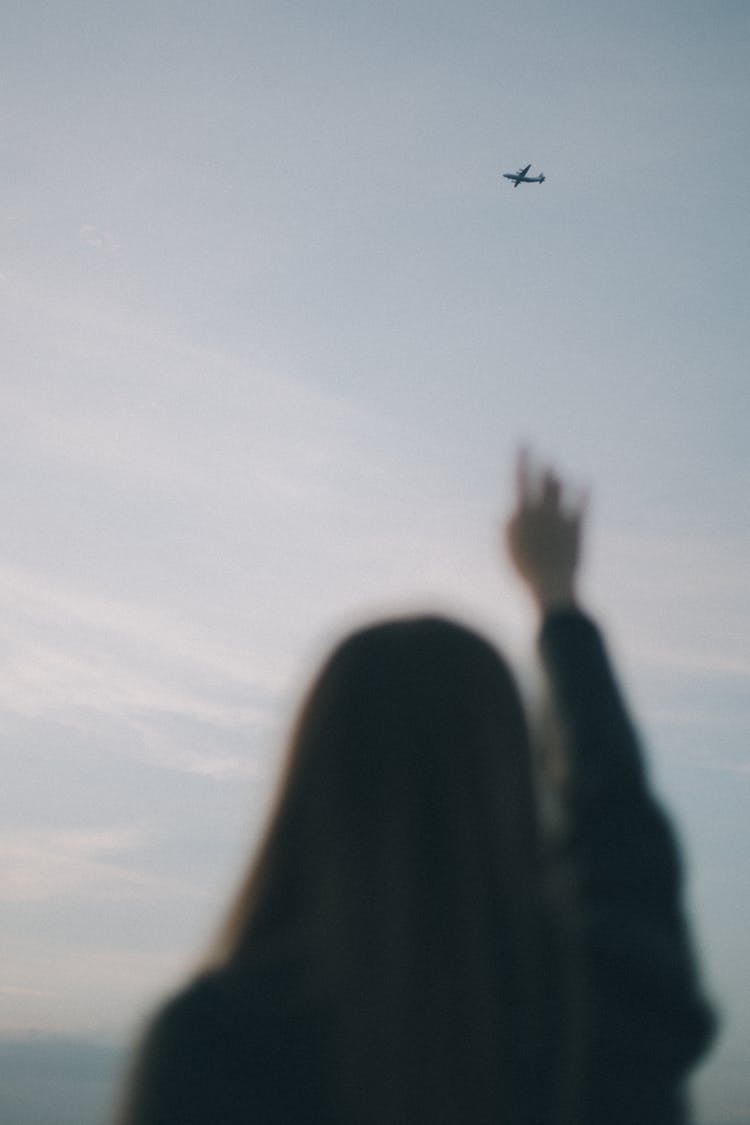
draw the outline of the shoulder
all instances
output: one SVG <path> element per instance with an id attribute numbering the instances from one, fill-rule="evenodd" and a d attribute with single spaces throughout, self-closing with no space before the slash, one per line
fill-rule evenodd
<path id="1" fill-rule="evenodd" d="M 274 1025 L 304 1021 L 307 1007 L 303 1001 L 296 967 L 292 965 L 263 965 L 240 969 L 224 969 L 204 973 L 175 995 L 161 1008 L 151 1026 L 150 1039 L 163 1047 L 184 1051 L 198 1050 L 212 1054 L 221 1051 L 225 1058 L 230 1058 L 234 1048 L 242 1048 L 244 1055 L 251 1048 L 261 1050 L 272 1041 Z"/>
<path id="2" fill-rule="evenodd" d="M 176 1110 L 176 1101 L 182 1100 L 185 1088 L 201 1083 L 201 1072 L 211 1067 L 211 1055 L 217 1039 L 215 1025 L 225 1016 L 222 1012 L 222 981 L 212 974 L 199 978 L 166 1001 L 153 1017 L 147 1027 L 138 1051 L 131 1085 L 133 1101 L 139 1108 L 132 1122 L 167 1120 L 167 1114 Z"/>
<path id="3" fill-rule="evenodd" d="M 164 1058 L 164 1052 L 186 1048 L 195 1034 L 204 1035 L 209 1025 L 221 1014 L 226 994 L 226 987 L 219 974 L 210 973 L 201 976 L 172 996 L 158 1009 L 147 1029 L 145 1047 L 153 1051 L 158 1051 Z"/>
<path id="4" fill-rule="evenodd" d="M 325 1024 L 319 1007 L 309 1004 L 299 987 L 298 972 L 292 964 L 223 970 L 204 974 L 174 996 L 159 1010 L 149 1027 L 139 1055 L 132 1084 L 133 1103 L 139 1110 L 126 1119 L 127 1125 L 236 1121 L 239 1107 L 247 1119 L 282 1120 L 302 1119 L 291 1097 L 311 1093 Z M 291 1090 L 290 1076 L 296 1076 Z"/>

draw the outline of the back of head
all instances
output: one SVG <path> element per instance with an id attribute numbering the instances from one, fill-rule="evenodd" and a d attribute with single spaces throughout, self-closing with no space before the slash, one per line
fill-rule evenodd
<path id="1" fill-rule="evenodd" d="M 430 617 L 385 622 L 352 634 L 334 652 L 313 685 L 298 720 L 279 803 L 259 859 L 239 900 L 229 928 L 229 958 L 237 964 L 256 947 L 290 938 L 304 951 L 311 977 L 332 1006 L 338 1030 L 335 1061 L 343 1117 L 356 1121 L 537 1122 L 544 1115 L 545 1071 L 554 1068 L 550 1053 L 549 936 L 528 736 L 522 705 L 513 677 L 497 652 L 477 635 L 445 619 Z"/>

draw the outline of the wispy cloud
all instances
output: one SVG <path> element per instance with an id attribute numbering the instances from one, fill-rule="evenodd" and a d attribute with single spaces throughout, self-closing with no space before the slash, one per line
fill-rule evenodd
<path id="1" fill-rule="evenodd" d="M 645 645 L 636 649 L 639 659 L 647 666 L 690 676 L 723 677 L 741 680 L 750 680 L 750 659 L 744 658 L 741 653 L 723 652 L 713 647 L 705 645 L 705 639 L 696 639 L 695 648 L 660 646 L 656 644 Z"/>
<path id="2" fill-rule="evenodd" d="M 265 775 L 269 751 L 281 727 L 280 707 L 286 685 L 282 662 L 270 651 L 264 654 L 220 643 L 215 636 L 143 607 L 84 593 L 58 583 L 7 568 L 0 571 L 0 613 L 4 620 L 5 645 L 0 682 L 0 714 L 24 716 L 32 721 L 51 720 L 85 737 L 98 736 L 105 754 L 108 747 L 162 768 L 182 770 L 216 778 Z"/>
<path id="3" fill-rule="evenodd" d="M 1 567 L 0 572 L 0 599 L 8 620 L 22 622 L 30 635 L 35 635 L 37 626 L 45 624 L 62 637 L 72 637 L 74 644 L 81 636 L 96 637 L 116 650 L 124 644 L 135 645 L 141 661 L 149 653 L 156 652 L 175 664 L 197 665 L 203 673 L 215 671 L 223 678 L 269 693 L 278 691 L 282 682 L 281 669 L 266 658 L 254 657 L 250 652 L 224 645 L 164 613 L 142 605 L 100 596 L 68 586 L 64 583 L 15 568 Z"/>
<path id="4" fill-rule="evenodd" d="M 83 224 L 79 232 L 81 241 L 88 247 L 110 254 L 114 254 L 118 252 L 120 248 L 120 244 L 116 236 L 110 230 L 102 230 L 91 224 Z"/>
<path id="5" fill-rule="evenodd" d="M 148 949 L 56 948 L 52 956 L 42 942 L 30 941 L 25 949 L 14 950 L 13 964 L 7 964 L 4 974 L 5 1000 L 0 1041 L 11 1036 L 45 1033 L 96 1035 L 98 1042 L 113 1037 L 123 1041 L 170 989 L 175 988 L 196 965 L 195 935 L 191 935 L 193 948 L 175 943 L 166 948 Z M 90 996 L 107 997 L 107 1004 L 82 1004 L 81 999 Z"/>
<path id="6" fill-rule="evenodd" d="M 29 987 L 8 985 L 0 983 L 0 995 L 11 997 L 27 997 L 47 999 L 54 997 L 57 994 L 52 991 Z"/>
<path id="7" fill-rule="evenodd" d="M 0 843 L 4 857 L 3 871 L 0 875 L 0 902 L 29 902 L 63 897 L 84 889 L 108 896 L 126 893 L 131 897 L 142 891 L 151 880 L 142 872 L 112 862 L 146 847 L 149 837 L 141 830 L 129 824 L 90 831 L 73 828 L 22 830 L 1 830 Z"/>

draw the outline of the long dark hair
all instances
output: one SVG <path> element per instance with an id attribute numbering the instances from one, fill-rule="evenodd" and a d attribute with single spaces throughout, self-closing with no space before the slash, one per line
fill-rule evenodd
<path id="1" fill-rule="evenodd" d="M 277 806 L 261 849 L 238 895 L 222 937 L 220 962 L 237 969 L 268 948 L 301 951 L 312 988 L 327 998 L 337 1027 L 331 1063 L 340 1116 L 359 1125 L 405 1125 L 412 1122 L 533 1125 L 568 1120 L 571 1109 L 566 1039 L 571 1034 L 569 974 L 557 911 L 550 908 L 527 724 L 519 693 L 508 666 L 492 646 L 468 629 L 436 616 L 380 623 L 352 634 L 335 650 L 311 688 L 296 725 Z"/>

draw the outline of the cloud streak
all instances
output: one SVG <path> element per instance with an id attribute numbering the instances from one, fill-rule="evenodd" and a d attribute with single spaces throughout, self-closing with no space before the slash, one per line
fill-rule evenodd
<path id="1" fill-rule="evenodd" d="M 108 254 L 116 254 L 120 248 L 120 244 L 117 238 L 111 231 L 98 229 L 95 225 L 86 223 L 82 225 L 79 232 L 80 238 L 83 244 L 93 249 L 99 250 Z"/>
<path id="2" fill-rule="evenodd" d="M 285 678 L 281 662 L 270 652 L 264 655 L 222 643 L 209 634 L 170 619 L 167 615 L 125 602 L 88 595 L 57 582 L 5 568 L 0 573 L 0 614 L 4 622 L 3 674 L 0 683 L 0 712 L 36 720 L 53 720 L 74 732 L 99 732 L 105 754 L 108 741 L 124 752 L 153 764 L 215 776 L 257 774 L 278 725 Z"/>
<path id="3" fill-rule="evenodd" d="M 5 860 L 0 880 L 0 900 L 6 904 L 39 901 L 66 897 L 86 890 L 106 897 L 124 895 L 133 899 L 156 882 L 140 871 L 120 866 L 118 861 L 145 848 L 149 842 L 147 834 L 130 824 L 117 827 L 110 826 L 93 831 L 75 828 L 37 829 L 33 831 L 4 830 L 0 831 L 0 842 Z"/>

